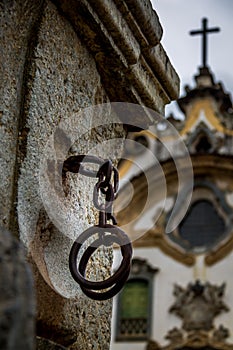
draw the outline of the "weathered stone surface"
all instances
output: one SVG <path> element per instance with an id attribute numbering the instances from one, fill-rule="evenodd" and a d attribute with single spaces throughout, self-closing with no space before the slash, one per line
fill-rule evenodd
<path id="1" fill-rule="evenodd" d="M 0 74 L 1 78 L 0 93 L 0 103 L 1 107 L 0 112 L 0 163 L 1 175 L 0 190 L 1 194 L 0 207 L 0 223 L 7 227 L 10 227 L 10 222 L 15 222 L 14 216 L 15 188 L 16 183 L 14 183 L 16 154 L 18 139 L 18 128 L 21 121 L 21 104 L 23 99 L 24 89 L 23 83 L 26 71 L 26 63 L 30 44 L 34 39 L 35 28 L 39 19 L 42 5 L 43 2 L 38 0 L 34 1 L 29 0 L 25 1 L 17 0 L 19 1 L 1 1 L 0 6 L 0 45 L 1 49 L 0 62 Z"/>
<path id="2" fill-rule="evenodd" d="M 136 19 L 136 20 L 139 24 L 141 29 L 148 41 L 150 46 L 156 46 L 160 41 L 161 40 L 163 31 L 157 14 L 153 9 L 150 0 L 125 0 L 126 3 Z"/>
<path id="3" fill-rule="evenodd" d="M 36 349 L 39 350 L 65 350 L 68 349 L 51 341 L 50 340 L 39 337 L 37 337 L 36 340 Z"/>
<path id="4" fill-rule="evenodd" d="M 115 5 L 114 1 L 110 0 L 90 0 L 89 2 L 98 15 L 101 19 L 107 29 L 108 33 L 119 47 L 120 50 L 124 55 L 126 59 L 129 64 L 133 64 L 137 63 L 140 55 L 140 45 L 137 41 L 134 35 L 129 27 L 127 22 Z"/>
<path id="5" fill-rule="evenodd" d="M 19 223 L 21 238 L 26 246 L 35 266 L 34 271 L 38 302 L 38 330 L 43 337 L 53 340 L 57 343 L 65 346 L 69 345 L 80 350 L 109 348 L 110 332 L 111 301 L 101 303 L 93 301 L 84 296 L 76 282 L 71 277 L 68 266 L 68 258 L 71 245 L 79 233 L 95 223 L 96 211 L 93 210 L 92 196 L 95 180 L 75 175 L 68 175 L 67 184 L 67 197 L 63 194 L 63 200 L 67 205 L 66 210 L 69 221 L 61 224 L 62 212 L 56 211 L 56 197 L 46 209 L 51 212 L 54 204 L 53 214 L 60 220 L 56 228 L 43 208 L 40 189 L 40 162 L 47 156 L 45 146 L 51 134 L 55 133 L 55 146 L 58 158 L 64 156 L 64 151 L 60 142 L 63 136 L 68 140 L 70 135 L 64 133 L 61 127 L 57 128 L 62 119 L 66 120 L 73 134 L 77 133 L 75 142 L 70 144 L 71 148 L 65 151 L 77 154 L 87 153 L 91 150 L 96 154 L 105 158 L 110 156 L 114 159 L 120 156 L 122 149 L 122 141 L 117 145 L 106 144 L 105 140 L 117 137 L 124 138 L 125 134 L 122 126 L 111 125 L 110 113 L 111 107 L 107 107 L 105 113 L 97 113 L 77 114 L 83 109 L 109 100 L 101 85 L 101 81 L 93 58 L 74 32 L 71 26 L 64 17 L 60 16 L 55 6 L 48 2 L 43 16 L 31 66 L 28 84 L 28 92 L 25 101 L 27 136 L 27 147 L 19 181 L 18 205 Z M 108 251 L 99 252 L 92 260 L 92 274 L 98 278 L 109 273 L 112 258 Z M 56 194 L 52 185 L 48 190 L 48 197 L 53 198 Z M 71 229 L 76 225 L 76 230 Z M 96 324 L 96 319 L 101 320 Z"/>
<path id="6" fill-rule="evenodd" d="M 25 260 L 25 256 L 22 247 L 16 239 L 5 229 L 1 226 L 0 231 L 0 315 L 0 349 L 9 350 L 30 350 L 34 349 L 34 334 L 35 298 L 31 270 Z"/>
<path id="7" fill-rule="evenodd" d="M 0 113 L 1 178 L 0 187 L 3 193 L 0 208 L 2 223 L 8 226 L 13 225 L 16 233 L 19 225 L 20 239 L 24 242 L 33 267 L 38 302 L 37 325 L 38 335 L 61 346 L 82 350 L 105 350 L 109 349 L 111 316 L 111 301 L 96 302 L 85 297 L 71 277 L 68 267 L 68 256 L 72 243 L 79 233 L 95 223 L 97 212 L 93 210 L 92 195 L 94 180 L 68 174 L 62 189 L 58 163 L 69 154 L 89 153 L 116 160 L 121 157 L 122 139 L 126 136 L 122 124 L 117 125 L 112 123 L 113 111 L 108 101 L 124 101 L 143 104 L 160 111 L 171 98 L 165 75 L 161 81 L 160 76 L 147 59 L 144 51 L 159 42 L 162 32 L 157 16 L 148 1 L 136 0 L 135 9 L 130 1 L 106 1 L 98 2 L 82 0 L 27 1 L 13 0 L 0 3 L 1 46 L 2 50 L 0 71 L 2 78 L 1 94 L 3 107 Z M 98 280 L 109 274 L 112 262 L 112 255 L 110 249 L 102 249 L 92 257 L 88 273 Z M 55 170 L 48 175 L 49 182 L 41 189 L 41 165 L 52 164 Z M 45 147 L 52 133 L 53 159 Z M 152 121 L 146 114 L 141 117 L 144 126 Z M 93 105 L 106 105 L 94 111 Z M 63 132 L 64 124 L 70 132 Z M 114 117 L 114 123 L 120 120 Z M 39 346 L 45 343 L 42 339 Z M 29 336 L 33 336 L 32 328 Z M 17 215 L 15 209 L 17 203 Z"/>
<path id="8" fill-rule="evenodd" d="M 171 99 L 175 99 L 178 97 L 177 95 L 179 91 L 179 84 L 180 82 L 178 77 L 172 66 L 166 53 L 161 44 L 159 44 L 154 47 L 150 49 L 145 51 L 145 56 L 150 65 L 154 71 L 160 78 L 160 83 L 163 85 L 164 89 L 170 97 Z"/>
<path id="9" fill-rule="evenodd" d="M 110 101 L 125 101 L 144 105 L 163 114 L 165 104 L 178 97 L 179 89 L 179 79 L 164 50 L 159 49 L 155 52 L 150 52 L 154 45 L 158 45 L 162 35 L 162 29 L 157 15 L 148 0 L 127 1 L 119 0 L 112 0 L 107 2 L 82 0 L 78 2 L 74 0 L 56 0 L 56 4 L 67 17 L 72 24 L 75 31 L 82 39 L 94 57 L 103 82 L 104 87 L 108 94 Z M 141 123 L 142 127 L 147 128 L 154 121 L 145 115 L 141 117 Z M 129 119 L 129 123 L 133 124 L 133 120 Z M 131 44 L 130 50 L 125 49 Z M 170 72 L 166 78 L 166 71 Z M 124 41 L 122 38 L 122 33 L 124 33 Z M 171 82 L 171 77 L 175 81 Z M 147 81 L 151 81 L 150 85 Z M 115 89 L 116 84 L 118 88 Z"/>

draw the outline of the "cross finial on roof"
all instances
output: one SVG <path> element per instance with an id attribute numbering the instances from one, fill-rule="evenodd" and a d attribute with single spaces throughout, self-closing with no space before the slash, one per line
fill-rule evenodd
<path id="1" fill-rule="evenodd" d="M 207 34 L 221 31 L 219 27 L 212 28 L 208 28 L 208 22 L 207 18 L 203 18 L 202 21 L 202 29 L 198 30 L 194 30 L 190 31 L 190 35 L 198 35 L 198 34 L 202 35 L 202 65 L 203 67 L 207 67 Z"/>

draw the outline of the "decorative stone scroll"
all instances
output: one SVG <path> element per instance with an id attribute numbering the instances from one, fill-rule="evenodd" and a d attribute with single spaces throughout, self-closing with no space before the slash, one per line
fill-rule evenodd
<path id="1" fill-rule="evenodd" d="M 170 307 L 169 312 L 174 313 L 184 321 L 181 328 L 175 327 L 168 331 L 167 335 L 164 337 L 169 341 L 169 345 L 161 346 L 155 341 L 151 340 L 147 343 L 145 350 L 153 350 L 157 349 L 164 350 L 189 350 L 193 349 L 224 350 L 233 350 L 233 344 L 226 343 L 226 340 L 229 336 L 229 330 L 222 325 L 215 327 L 213 323 L 215 317 L 225 311 L 229 311 L 229 309 L 223 300 L 225 289 L 225 283 L 219 286 L 207 282 L 203 284 L 198 280 L 194 283 L 189 283 L 186 288 L 180 286 L 176 284 L 173 293 L 176 299 L 173 305 Z"/>
<path id="2" fill-rule="evenodd" d="M 187 331 L 198 330 L 203 330 L 207 331 L 213 328 L 213 321 L 215 317 L 224 311 L 230 311 L 222 299 L 224 295 L 225 287 L 224 283 L 220 286 L 212 285 L 208 282 L 205 284 L 201 284 L 198 280 L 194 283 L 189 283 L 187 288 L 183 288 L 178 285 L 174 285 L 174 293 L 173 293 L 176 298 L 176 300 L 169 310 L 172 313 L 174 313 L 183 320 L 183 329 Z"/>

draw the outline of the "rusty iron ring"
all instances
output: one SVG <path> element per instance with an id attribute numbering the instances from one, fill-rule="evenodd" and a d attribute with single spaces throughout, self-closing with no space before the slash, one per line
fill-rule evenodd
<path id="1" fill-rule="evenodd" d="M 127 266 L 130 266 L 132 251 L 131 244 L 127 244 L 122 246 L 121 250 L 122 254 L 122 261 L 119 267 L 113 275 L 107 279 L 103 281 L 97 282 L 87 280 L 84 278 L 87 265 L 91 255 L 96 251 L 98 247 L 88 247 L 84 253 L 80 261 L 78 270 L 81 275 L 82 286 L 89 289 L 98 290 L 107 288 L 111 286 L 121 280 L 123 276 Z M 107 246 L 111 246 L 114 242 L 120 244 L 118 237 L 113 234 L 108 236 L 108 241 Z M 100 239 L 96 240 L 95 245 L 97 242 L 99 246 L 103 245 L 101 237 Z M 84 271 L 84 273 L 81 272 Z"/>
<path id="2" fill-rule="evenodd" d="M 123 287 L 128 278 L 130 271 L 130 264 L 127 269 L 125 271 L 120 280 L 111 288 L 105 291 L 96 292 L 83 287 L 81 284 L 80 287 L 84 294 L 90 298 L 94 300 L 100 300 L 98 301 L 110 299 L 115 296 Z M 83 271 L 82 269 L 82 273 L 85 273 L 84 269 Z"/>
<path id="3" fill-rule="evenodd" d="M 95 291 L 88 288 L 85 288 L 81 283 L 80 286 L 81 290 L 89 297 L 95 300 L 105 300 L 113 297 L 114 296 L 121 290 L 125 283 L 129 275 L 130 271 L 130 263 L 127 265 L 125 265 L 125 269 L 121 275 L 117 279 L 116 277 L 116 281 L 107 291 L 106 289 L 106 285 L 102 290 L 98 290 L 98 292 Z M 79 270 L 82 275 L 85 276 L 86 267 L 89 259 L 90 257 L 90 253 L 86 251 L 85 251 L 80 262 L 79 266 Z M 111 244 L 115 242 L 114 238 L 110 236 L 108 236 L 109 240 L 110 241 L 107 242 Z M 91 248 L 93 253 L 97 249 L 93 247 L 88 247 Z"/>
<path id="4" fill-rule="evenodd" d="M 104 228 L 97 226 L 92 226 L 82 233 L 74 243 L 71 249 L 69 259 L 69 267 L 73 278 L 81 285 L 85 288 L 91 289 L 98 290 L 110 287 L 118 281 L 124 273 L 126 269 L 130 265 L 132 254 L 132 247 L 128 237 L 120 228 L 109 224 L 106 224 Z M 121 246 L 122 257 L 122 261 L 118 269 L 112 276 L 107 279 L 103 281 L 90 281 L 85 279 L 85 272 L 88 261 L 91 256 L 96 250 L 96 249 L 102 245 L 107 246 L 113 245 L 111 244 L 116 243 Z M 93 242 L 86 249 L 80 261 L 79 267 L 77 270 L 77 257 L 80 250 L 84 242 L 96 233 L 100 233 L 100 237 Z M 111 235 L 106 235 L 106 231 L 110 230 Z M 84 270 L 84 273 L 80 272 Z"/>
<path id="5" fill-rule="evenodd" d="M 90 298 L 94 300 L 106 300 L 115 296 L 123 287 L 128 278 L 130 272 L 130 268 L 131 264 L 130 263 L 127 265 L 125 265 L 125 269 L 124 271 L 119 277 L 116 282 L 112 287 L 107 290 L 104 287 L 104 289 L 97 292 L 88 288 L 86 288 L 81 284 L 80 283 L 80 287 L 84 294 Z M 84 277 L 85 275 L 86 267 L 91 254 L 86 251 L 85 251 L 80 262 L 79 267 L 80 272 Z M 107 244 L 111 244 L 115 242 L 115 241 L 112 236 L 107 236 L 108 240 Z M 92 247 L 88 247 L 91 248 L 93 253 L 98 248 Z M 131 254 L 132 253 L 132 249 L 130 246 L 131 250 Z"/>

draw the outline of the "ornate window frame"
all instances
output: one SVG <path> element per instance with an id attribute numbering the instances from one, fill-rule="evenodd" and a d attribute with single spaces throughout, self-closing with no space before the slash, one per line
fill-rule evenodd
<path id="1" fill-rule="evenodd" d="M 189 247 L 185 245 L 179 235 L 179 230 L 185 217 L 176 229 L 172 232 L 168 234 L 169 239 L 173 242 L 179 246 L 184 250 L 189 253 L 198 254 L 204 254 L 208 255 L 208 252 L 212 251 L 216 248 L 225 240 L 226 240 L 229 235 L 229 230 L 230 224 L 229 219 L 231 210 L 226 201 L 222 192 L 217 188 L 215 184 L 209 181 L 203 181 L 195 181 L 193 193 L 193 196 L 188 213 L 186 215 L 192 210 L 193 206 L 200 201 L 206 201 L 212 203 L 213 209 L 217 212 L 219 216 L 224 222 L 226 229 L 224 233 L 213 243 L 209 245 L 204 246 L 201 248 Z M 169 212 L 168 215 L 169 218 Z"/>
<path id="2" fill-rule="evenodd" d="M 124 288 L 119 294 L 117 298 L 117 311 L 115 340 L 118 342 L 122 342 L 129 341 L 133 342 L 138 341 L 144 341 L 149 339 L 151 334 L 152 324 L 152 318 L 151 311 L 153 300 L 153 280 L 154 274 L 158 272 L 158 269 L 152 267 L 148 264 L 146 260 L 137 258 L 134 258 L 132 262 L 132 266 L 130 275 L 128 280 Z M 122 299 L 125 288 L 127 288 L 127 283 L 132 283 L 134 282 L 143 281 L 147 283 L 148 302 L 147 311 L 147 320 L 146 331 L 145 335 L 135 333 L 129 334 L 123 334 L 120 332 L 122 319 L 121 317 L 121 313 Z"/>

